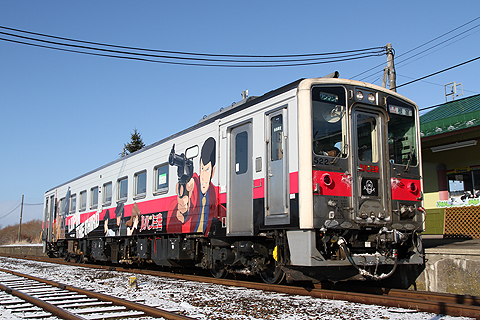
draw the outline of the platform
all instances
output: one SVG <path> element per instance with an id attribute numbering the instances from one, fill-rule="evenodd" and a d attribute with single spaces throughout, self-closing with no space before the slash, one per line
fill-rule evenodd
<path id="1" fill-rule="evenodd" d="M 416 282 L 417 290 L 423 290 L 456 294 L 480 296 L 480 239 L 464 240 L 466 239 L 445 239 L 441 236 L 435 236 L 423 235 L 423 243 L 425 250 L 425 257 L 426 263 L 424 272 L 418 278 Z"/>
<path id="2" fill-rule="evenodd" d="M 0 246 L 0 254 L 7 255 L 33 256 L 44 256 L 43 249 L 43 244 L 26 244 L 24 245 L 4 245 Z"/>

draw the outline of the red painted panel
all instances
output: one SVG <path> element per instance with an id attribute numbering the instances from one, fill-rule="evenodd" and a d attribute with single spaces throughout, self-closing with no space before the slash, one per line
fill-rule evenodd
<path id="1" fill-rule="evenodd" d="M 313 170 L 312 174 L 313 176 L 313 189 L 316 194 L 334 196 L 342 196 L 351 197 L 351 176 L 348 174 L 337 172 L 333 172 Z"/>
<path id="2" fill-rule="evenodd" d="M 293 172 L 289 174 L 290 187 L 290 194 L 295 194 L 299 192 L 299 185 L 298 172 Z"/>
<path id="3" fill-rule="evenodd" d="M 394 200 L 417 201 L 421 194 L 421 185 L 420 180 L 409 179 L 405 179 L 391 178 L 391 187 L 392 199 Z"/>
<path id="4" fill-rule="evenodd" d="M 253 199 L 265 198 L 265 179 L 263 178 L 255 180 L 254 179 L 253 186 Z"/>
<path id="5" fill-rule="evenodd" d="M 220 193 L 219 196 L 219 203 L 221 204 L 225 204 L 227 201 L 227 193 Z"/>

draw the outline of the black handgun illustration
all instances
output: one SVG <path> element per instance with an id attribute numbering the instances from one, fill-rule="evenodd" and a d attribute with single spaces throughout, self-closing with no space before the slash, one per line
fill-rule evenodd
<path id="1" fill-rule="evenodd" d="M 181 199 L 183 197 L 189 194 L 186 188 L 186 185 L 190 180 L 193 176 L 193 162 L 191 159 L 187 159 L 184 153 L 179 155 L 175 154 L 175 144 L 173 144 L 169 157 L 169 165 L 173 166 L 177 166 L 178 186 L 179 184 L 178 190 L 178 194 Z"/>

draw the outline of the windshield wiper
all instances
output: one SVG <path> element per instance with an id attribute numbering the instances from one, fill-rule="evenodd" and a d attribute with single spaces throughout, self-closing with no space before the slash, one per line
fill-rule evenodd
<path id="1" fill-rule="evenodd" d="M 409 171 L 409 167 L 412 160 L 414 156 L 415 152 L 413 148 L 412 144 L 410 144 L 410 151 L 406 167 L 405 166 L 404 172 L 405 172 Z"/>

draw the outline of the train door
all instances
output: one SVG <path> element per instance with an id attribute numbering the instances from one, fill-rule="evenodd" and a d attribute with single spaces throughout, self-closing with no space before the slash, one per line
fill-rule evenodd
<path id="1" fill-rule="evenodd" d="M 352 185 L 357 187 L 352 189 L 353 199 L 358 209 L 355 219 L 359 224 L 370 224 L 387 219 L 388 193 L 385 163 L 386 156 L 385 144 L 381 142 L 385 141 L 384 113 L 367 109 L 358 108 L 353 110 L 353 146 L 354 150 L 353 159 L 353 166 L 358 173 L 351 178 L 357 181 L 353 181 Z"/>
<path id="2" fill-rule="evenodd" d="M 227 191 L 227 233 L 230 235 L 253 235 L 253 176 L 252 153 L 252 123 L 248 122 L 230 129 L 229 140 L 230 149 L 229 152 L 229 185 Z"/>
<path id="3" fill-rule="evenodd" d="M 53 227 L 55 216 L 54 217 L 55 211 L 55 199 L 54 195 L 50 196 L 47 196 L 45 200 L 44 216 L 43 223 L 43 231 L 42 240 L 45 241 L 52 242 L 53 240 L 53 231 L 54 233 Z"/>
<path id="4" fill-rule="evenodd" d="M 49 197 L 46 197 L 45 200 L 44 215 L 43 222 L 43 226 L 42 241 L 46 242 L 48 237 L 49 231 Z"/>
<path id="5" fill-rule="evenodd" d="M 287 145 L 286 141 L 287 133 L 287 108 L 282 109 L 267 115 L 266 120 L 267 121 L 266 128 L 267 142 L 266 146 L 267 159 L 265 215 L 265 225 L 288 224 L 290 221 L 288 206 L 289 208 L 289 200 L 288 191 L 289 183 L 287 165 L 288 154 L 286 149 Z"/>
<path id="6" fill-rule="evenodd" d="M 53 241 L 53 236 L 54 230 L 53 230 L 55 218 L 56 211 L 55 208 L 56 208 L 55 197 L 53 194 L 50 198 L 49 218 L 49 226 L 48 241 Z"/>

